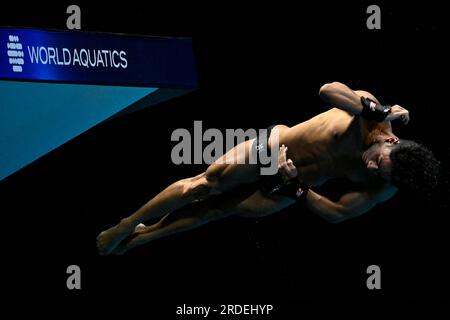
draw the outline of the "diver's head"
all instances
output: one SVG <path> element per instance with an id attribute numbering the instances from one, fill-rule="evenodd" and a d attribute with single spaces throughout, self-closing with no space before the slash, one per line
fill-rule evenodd
<path id="1" fill-rule="evenodd" d="M 429 194 L 437 185 L 439 169 L 439 162 L 434 156 L 432 152 L 421 144 L 408 140 L 399 140 L 396 138 L 390 138 L 382 142 L 376 143 L 367 149 L 363 154 L 363 159 L 368 169 L 385 180 L 393 184 L 399 188 L 405 188 L 420 193 Z"/>

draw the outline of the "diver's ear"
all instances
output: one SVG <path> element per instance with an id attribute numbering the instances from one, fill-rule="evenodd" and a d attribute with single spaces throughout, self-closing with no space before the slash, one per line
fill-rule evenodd
<path id="1" fill-rule="evenodd" d="M 371 160 L 369 160 L 367 164 L 367 168 L 370 170 L 376 170 L 378 169 L 378 165 L 375 161 Z"/>

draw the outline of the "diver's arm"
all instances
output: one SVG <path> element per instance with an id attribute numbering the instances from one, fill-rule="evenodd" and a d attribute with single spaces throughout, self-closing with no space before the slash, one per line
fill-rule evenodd
<path id="1" fill-rule="evenodd" d="M 377 104 L 382 109 L 390 110 L 386 113 L 377 121 L 389 122 L 397 119 L 401 120 L 403 124 L 408 124 L 409 120 L 409 111 L 399 105 L 395 105 L 391 107 L 387 106 L 381 106 L 380 102 L 369 92 L 361 90 L 353 90 L 344 84 L 337 82 L 323 84 L 319 91 L 319 96 L 331 106 L 336 107 L 349 113 L 355 115 L 360 115 L 368 120 L 375 120 L 377 117 L 372 118 L 371 111 L 367 112 L 367 108 L 363 113 L 363 105 L 362 100 L 369 101 L 371 100 Z M 366 98 L 368 99 L 362 99 L 362 97 Z M 375 115 L 378 112 L 374 112 Z"/>
<path id="2" fill-rule="evenodd" d="M 327 198 L 311 190 L 308 191 L 306 202 L 308 208 L 329 222 L 336 223 L 355 217 L 367 212 L 377 204 L 388 200 L 395 194 L 397 189 L 392 186 L 390 186 L 374 191 L 351 192 L 344 194 L 336 203 Z"/>
<path id="3" fill-rule="evenodd" d="M 362 112 L 363 108 L 361 101 L 361 96 L 367 97 L 376 102 L 379 103 L 377 99 L 373 95 L 368 92 L 359 90 L 355 91 L 350 88 L 344 84 L 337 82 L 334 82 L 325 84 L 321 87 L 319 91 L 319 95 L 321 98 L 323 100 L 331 106 L 336 107 L 349 113 L 354 115 L 358 115 Z"/>

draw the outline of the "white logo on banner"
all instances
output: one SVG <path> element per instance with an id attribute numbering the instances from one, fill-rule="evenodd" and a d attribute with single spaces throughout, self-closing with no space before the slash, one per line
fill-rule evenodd
<path id="1" fill-rule="evenodd" d="M 8 37 L 9 42 L 7 42 L 7 54 L 9 58 L 9 63 L 12 67 L 13 72 L 22 72 L 23 70 L 24 61 L 23 56 L 24 58 L 24 53 L 22 50 L 22 45 L 19 41 L 19 36 L 13 35 L 9 35 L 9 39 Z"/>

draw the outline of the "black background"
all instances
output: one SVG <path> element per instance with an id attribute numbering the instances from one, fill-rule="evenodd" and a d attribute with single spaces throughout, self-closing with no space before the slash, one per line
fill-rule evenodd
<path id="1" fill-rule="evenodd" d="M 126 307 L 128 301 L 146 301 L 138 305 L 150 316 L 157 310 L 167 316 L 174 314 L 174 306 L 180 303 L 276 303 L 278 315 L 293 311 L 306 299 L 319 309 L 333 301 L 352 301 L 373 306 L 392 299 L 448 299 L 448 239 L 446 217 L 448 213 L 448 121 L 444 112 L 448 107 L 446 74 L 448 50 L 445 43 L 443 6 L 428 2 L 424 5 L 410 3 L 382 5 L 382 30 L 368 30 L 365 25 L 368 2 L 351 5 L 319 3 L 310 5 L 262 4 L 247 6 L 223 2 L 205 5 L 107 3 L 95 5 L 81 2 L 82 30 L 165 36 L 193 37 L 201 89 L 160 105 L 98 125 L 1 182 L 1 210 L 5 237 L 3 247 L 4 287 L 16 300 L 43 298 L 46 302 L 99 301 L 104 308 Z M 170 162 L 171 132 L 177 128 L 193 128 L 193 120 L 202 120 L 204 128 L 262 128 L 275 123 L 294 125 L 326 109 L 316 94 L 321 85 L 334 80 L 344 82 L 353 88 L 371 91 L 383 102 L 400 104 L 410 110 L 411 121 L 407 128 L 395 123 L 394 131 L 397 135 L 422 142 L 432 149 L 443 165 L 441 188 L 429 202 L 402 192 L 362 217 L 332 226 L 298 204 L 270 217 L 253 220 L 232 217 L 196 230 L 166 238 L 136 249 L 121 257 L 101 257 L 96 254 L 95 239 L 97 234 L 131 213 L 172 181 L 200 173 L 205 165 L 175 166 Z M 0 6 L 0 25 L 65 29 L 67 4 L 38 5 L 10 4 Z M 372 264 L 380 265 L 382 273 L 382 290 L 372 292 L 366 288 L 366 267 Z M 72 264 L 80 265 L 82 272 L 82 291 L 66 290 L 66 267 Z M 332 196 L 343 190 L 341 182 L 332 180 L 323 192 Z"/>

